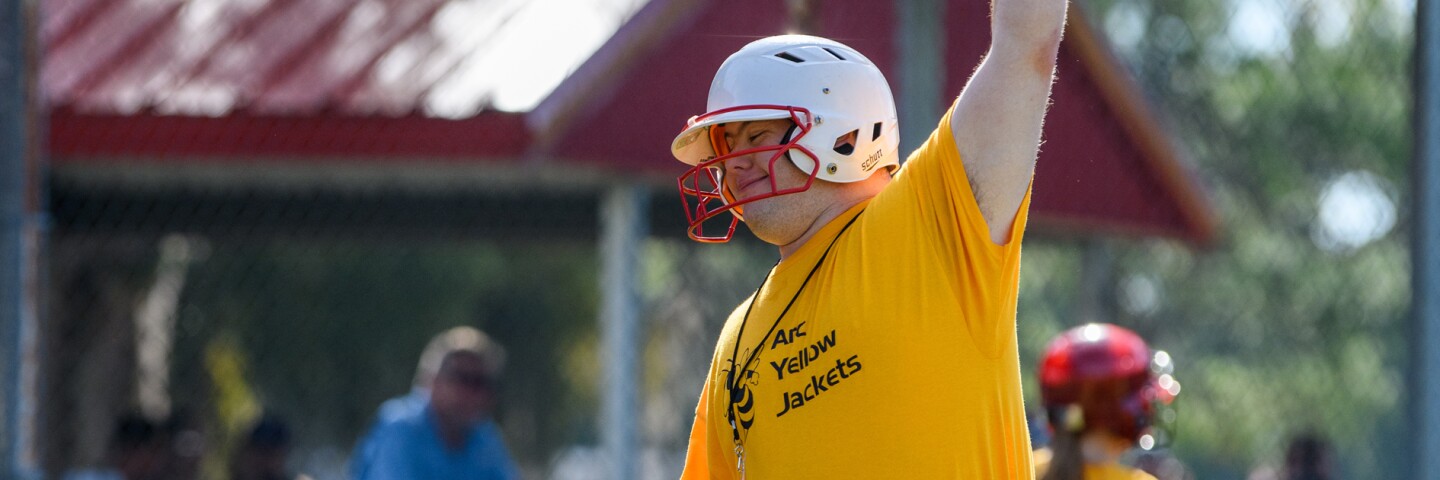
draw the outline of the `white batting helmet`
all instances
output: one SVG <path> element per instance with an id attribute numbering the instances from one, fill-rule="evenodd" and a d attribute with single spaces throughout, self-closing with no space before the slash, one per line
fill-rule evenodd
<path id="1" fill-rule="evenodd" d="M 747 202 L 807 190 L 814 179 L 840 183 L 862 181 L 881 167 L 893 170 L 899 166 L 898 125 L 893 96 L 883 75 L 870 60 L 852 48 L 828 39 L 801 35 L 781 35 L 753 41 L 729 57 L 719 68 L 711 85 L 707 105 L 708 113 L 690 118 L 685 127 L 672 143 L 672 153 L 678 160 L 692 166 L 679 180 L 691 237 L 702 242 L 724 242 L 730 238 Z M 802 187 L 779 190 L 737 201 L 723 188 L 724 160 L 752 153 L 771 150 L 770 165 L 783 156 L 811 177 Z M 795 125 L 780 145 L 729 152 L 720 127 L 726 123 L 789 118 Z M 728 210 L 734 217 L 723 235 L 704 235 L 702 223 Z"/>

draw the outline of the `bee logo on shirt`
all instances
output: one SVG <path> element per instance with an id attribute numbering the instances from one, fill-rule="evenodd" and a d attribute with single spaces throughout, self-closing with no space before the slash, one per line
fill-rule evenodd
<path id="1" fill-rule="evenodd" d="M 755 396 L 750 387 L 759 380 L 754 369 L 748 369 L 740 374 L 740 380 L 730 382 L 731 386 L 729 390 L 730 411 L 731 421 L 738 430 L 747 430 L 754 424 L 754 416 Z"/>

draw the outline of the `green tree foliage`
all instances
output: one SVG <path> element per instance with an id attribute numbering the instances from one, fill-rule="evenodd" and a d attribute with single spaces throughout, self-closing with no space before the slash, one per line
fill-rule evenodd
<path id="1" fill-rule="evenodd" d="M 1133 328 L 1177 359 L 1177 375 L 1182 383 L 1180 437 L 1174 451 L 1202 478 L 1241 478 L 1255 466 L 1277 463 L 1288 437 L 1309 428 L 1331 439 L 1347 478 L 1398 478 L 1402 455 L 1406 317 L 1410 295 L 1408 239 L 1406 229 L 1411 101 L 1408 67 L 1412 46 L 1413 3 L 1380 0 L 1182 1 L 1095 0 L 1083 4 L 1095 24 L 1107 32 L 1197 171 L 1223 221 L 1217 243 L 1199 251 L 1167 241 L 1111 242 L 1097 249 L 1114 258 L 1106 289 L 1114 322 Z M 1020 312 L 1021 340 L 1031 365 L 1049 336 L 1076 322 L 1070 311 L 1075 291 L 1086 287 L 1077 273 L 1082 256 L 1072 243 L 1040 240 L 1027 245 Z M 1326 218 L 1345 208 L 1374 204 L 1378 208 L 1358 209 L 1345 225 L 1369 225 L 1373 231 L 1337 238 Z M 1371 187 L 1368 195 L 1325 197 L 1347 178 Z"/>

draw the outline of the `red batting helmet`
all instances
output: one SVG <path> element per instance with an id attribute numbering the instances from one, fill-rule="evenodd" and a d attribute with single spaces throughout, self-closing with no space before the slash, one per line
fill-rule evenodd
<path id="1" fill-rule="evenodd" d="M 1133 441 L 1141 441 L 1142 447 L 1151 448 L 1141 438 L 1157 420 L 1163 423 L 1173 422 L 1174 412 L 1167 408 L 1181 387 L 1173 378 L 1169 356 L 1160 351 L 1152 358 L 1150 349 L 1142 339 L 1132 331 L 1114 325 L 1094 323 L 1074 328 L 1063 333 L 1049 344 L 1041 360 L 1040 369 L 1041 394 L 1051 426 L 1057 430 L 1083 431 L 1102 429 Z"/>

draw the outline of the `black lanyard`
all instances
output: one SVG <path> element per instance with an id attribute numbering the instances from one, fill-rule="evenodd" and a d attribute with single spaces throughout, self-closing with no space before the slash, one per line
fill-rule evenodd
<path id="1" fill-rule="evenodd" d="M 747 309 L 736 337 L 731 360 L 731 369 L 727 377 L 727 390 L 730 402 L 727 411 L 727 417 L 737 449 L 737 455 L 741 455 L 742 445 L 739 428 L 736 423 L 735 412 L 742 393 L 736 378 L 737 369 L 743 374 L 758 355 L 765 342 L 794 304 L 818 270 L 840 237 L 861 215 L 857 214 L 849 220 L 836 235 L 782 311 L 751 353 L 743 366 L 737 366 L 739 347 L 743 339 L 743 332 L 755 303 L 759 301 L 759 296 L 770 277 L 768 273 L 757 289 Z M 753 423 L 753 419 L 749 422 L 741 422 L 747 431 Z"/>

